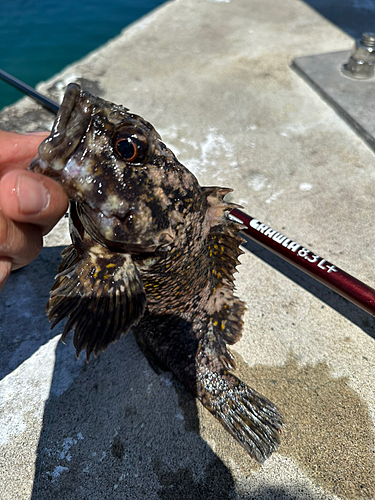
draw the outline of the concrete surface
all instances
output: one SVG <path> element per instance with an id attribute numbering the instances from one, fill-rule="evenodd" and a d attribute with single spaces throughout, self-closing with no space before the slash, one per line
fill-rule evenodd
<path id="1" fill-rule="evenodd" d="M 155 375 L 138 349 L 131 334 L 89 364 L 75 360 L 73 349 L 58 342 L 59 328 L 51 334 L 44 310 L 62 248 L 69 241 L 65 218 L 45 240 L 46 247 L 35 263 L 13 274 L 0 297 L 1 374 L 0 389 L 0 499 L 14 499 L 253 499 L 314 500 L 375 498 L 374 395 L 375 367 L 374 318 L 249 241 L 237 278 L 238 295 L 248 303 L 242 340 L 233 347 L 239 367 L 237 374 L 276 403 L 286 418 L 281 448 L 260 468 L 224 430 L 169 374 Z M 350 49 L 353 40 L 307 5 L 299 0 L 179 0 L 169 3 L 123 32 L 119 37 L 39 87 L 53 98 L 60 99 L 67 82 L 78 81 L 88 90 L 130 108 L 151 122 L 183 163 L 195 173 L 203 185 L 233 186 L 231 199 L 242 204 L 247 212 L 311 249 L 368 284 L 375 285 L 373 232 L 375 155 L 289 66 L 293 57 Z M 0 115 L 0 127 L 22 131 L 44 129 L 51 124 L 51 116 L 26 99 Z"/>

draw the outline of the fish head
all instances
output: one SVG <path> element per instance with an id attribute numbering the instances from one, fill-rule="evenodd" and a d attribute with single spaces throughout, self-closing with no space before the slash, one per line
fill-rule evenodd
<path id="1" fill-rule="evenodd" d="M 200 210 L 199 184 L 193 174 L 180 163 L 175 156 L 162 142 L 160 137 L 151 124 L 122 106 L 111 103 L 82 90 L 78 84 L 69 84 L 49 137 L 44 140 L 39 147 L 38 154 L 30 166 L 30 170 L 49 176 L 61 184 L 71 200 L 77 206 L 77 213 L 84 228 L 90 236 L 103 245 L 116 251 L 127 252 L 151 252 L 159 248 L 167 248 L 176 237 L 178 227 L 184 224 L 184 217 L 191 212 Z"/>

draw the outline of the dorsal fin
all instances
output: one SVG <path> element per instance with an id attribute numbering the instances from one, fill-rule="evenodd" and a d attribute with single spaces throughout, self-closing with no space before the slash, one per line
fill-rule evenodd
<path id="1" fill-rule="evenodd" d="M 245 305 L 239 298 L 234 295 L 234 274 L 236 270 L 236 266 L 240 264 L 238 257 L 244 252 L 240 249 L 240 245 L 244 240 L 238 234 L 243 225 L 229 220 L 227 212 L 238 205 L 224 201 L 223 198 L 231 189 L 215 187 L 217 188 L 205 188 L 204 191 L 207 196 L 208 206 L 206 220 L 210 227 L 207 239 L 207 250 L 210 261 L 212 290 L 212 294 L 207 304 L 209 317 L 209 327 L 217 339 L 220 345 L 220 357 L 225 367 L 234 368 L 233 358 L 226 348 L 226 344 L 234 344 L 241 338 L 243 324 L 242 317 L 245 310 Z"/>
<path id="2" fill-rule="evenodd" d="M 144 313 L 146 302 L 146 297 L 139 273 L 130 255 L 126 254 L 114 253 L 109 254 L 105 248 L 95 244 L 90 250 L 79 249 L 75 246 L 71 245 L 62 252 L 63 259 L 59 267 L 59 273 L 56 277 L 56 281 L 51 290 L 50 299 L 47 305 L 47 313 L 50 321 L 54 319 L 51 329 L 64 318 L 68 318 L 62 336 L 63 342 L 71 330 L 74 330 L 73 341 L 78 357 L 81 350 L 86 349 L 86 359 L 88 360 L 91 352 L 97 355 L 99 351 L 106 349 L 110 343 L 117 341 L 122 334 L 126 334 L 133 325 L 138 323 Z"/>

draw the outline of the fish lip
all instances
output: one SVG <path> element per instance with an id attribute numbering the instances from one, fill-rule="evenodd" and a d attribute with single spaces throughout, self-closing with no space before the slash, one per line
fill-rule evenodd
<path id="1" fill-rule="evenodd" d="M 29 169 L 33 171 L 38 171 L 54 177 L 60 176 L 66 164 L 66 161 L 78 146 L 84 133 L 92 119 L 92 113 L 95 102 L 95 100 L 91 94 L 84 92 L 78 84 L 74 83 L 70 83 L 66 89 L 63 100 L 55 119 L 50 135 L 40 144 L 37 156 L 30 165 Z"/>
<path id="2" fill-rule="evenodd" d="M 72 112 L 74 108 L 77 95 L 81 92 L 81 88 L 78 84 L 74 83 L 69 83 L 65 91 L 64 97 L 57 114 L 53 126 L 51 133 L 52 136 L 59 135 L 61 131 L 64 131 L 67 125 Z"/>

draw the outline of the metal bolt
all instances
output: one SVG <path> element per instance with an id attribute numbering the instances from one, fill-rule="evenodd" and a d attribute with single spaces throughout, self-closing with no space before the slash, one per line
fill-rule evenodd
<path id="1" fill-rule="evenodd" d="M 375 47 L 375 35 L 374 33 L 366 32 L 362 34 L 361 40 L 361 44 L 367 47 Z"/>
<path id="2" fill-rule="evenodd" d="M 342 66 L 342 70 L 345 75 L 358 79 L 368 79 L 374 76 L 375 64 L 375 33 L 368 32 L 364 32 L 361 38 L 356 41 L 354 48 L 347 63 Z"/>

